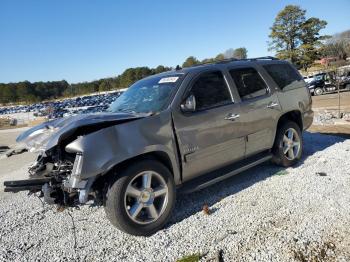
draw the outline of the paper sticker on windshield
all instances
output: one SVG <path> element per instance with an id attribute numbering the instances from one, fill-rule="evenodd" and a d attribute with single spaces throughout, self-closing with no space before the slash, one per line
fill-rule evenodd
<path id="1" fill-rule="evenodd" d="M 179 77 L 168 77 L 160 79 L 158 83 L 160 84 L 163 83 L 173 83 L 177 81 Z"/>

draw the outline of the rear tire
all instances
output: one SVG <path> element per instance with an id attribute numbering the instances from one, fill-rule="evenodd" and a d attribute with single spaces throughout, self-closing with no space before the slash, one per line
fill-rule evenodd
<path id="1" fill-rule="evenodd" d="M 303 144 L 302 133 L 298 125 L 294 122 L 290 121 L 286 121 L 281 125 L 277 131 L 274 146 L 272 150 L 273 156 L 273 162 L 281 166 L 288 167 L 293 165 L 299 161 L 302 155 L 303 148 Z"/>
<path id="2" fill-rule="evenodd" d="M 106 194 L 105 211 L 107 217 L 111 223 L 119 229 L 126 233 L 139 236 L 150 236 L 162 228 L 168 220 L 174 207 L 175 201 L 176 190 L 172 174 L 163 164 L 155 160 L 147 159 L 136 163 L 128 167 L 119 174 L 115 174 L 117 178 L 111 182 Z"/>

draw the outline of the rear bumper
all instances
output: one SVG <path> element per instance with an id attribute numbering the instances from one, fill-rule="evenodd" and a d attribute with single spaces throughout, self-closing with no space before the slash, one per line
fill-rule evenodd
<path id="1" fill-rule="evenodd" d="M 312 124 L 313 122 L 314 112 L 311 110 L 308 111 L 303 113 L 303 130 L 305 130 L 309 128 Z"/>

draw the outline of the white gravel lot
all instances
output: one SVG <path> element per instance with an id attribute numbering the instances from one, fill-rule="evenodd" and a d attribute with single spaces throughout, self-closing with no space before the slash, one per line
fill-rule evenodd
<path id="1" fill-rule="evenodd" d="M 0 193 L 0 261 L 7 261 L 145 261 L 175 261 L 183 256 L 198 253 L 203 254 L 202 261 L 210 261 L 220 250 L 224 261 L 350 261 L 350 139 L 332 136 L 306 133 L 304 137 L 305 141 L 304 159 L 294 168 L 283 169 L 268 163 L 250 170 L 199 192 L 179 196 L 175 212 L 167 228 L 148 238 L 129 236 L 113 228 L 105 218 L 103 208 L 90 207 L 69 211 L 75 221 L 77 246 L 74 248 L 74 232 L 68 210 L 58 214 L 54 208 L 42 205 L 37 197 L 27 197 L 25 193 L 13 194 Z M 23 176 L 30 157 L 26 158 L 12 158 L 0 160 L 0 183 L 6 178 Z M 4 174 L 2 167 L 13 164 L 19 167 Z M 207 215 L 201 210 L 204 203 L 209 206 L 211 214 Z M 1 184 L 0 191 L 4 190 Z"/>

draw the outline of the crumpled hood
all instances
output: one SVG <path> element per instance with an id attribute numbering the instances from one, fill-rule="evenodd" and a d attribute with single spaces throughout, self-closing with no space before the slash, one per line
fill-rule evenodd
<path id="1" fill-rule="evenodd" d="M 61 140 L 66 138 L 73 134 L 78 128 L 102 124 L 112 124 L 112 125 L 126 122 L 134 120 L 148 116 L 150 114 L 137 114 L 137 115 L 125 113 L 100 113 L 96 114 L 84 114 L 63 118 L 61 118 L 45 122 L 27 130 L 17 137 L 16 141 L 19 143 L 24 145 L 28 150 L 32 151 L 39 148 L 43 150 L 47 150 L 57 145 Z"/>

